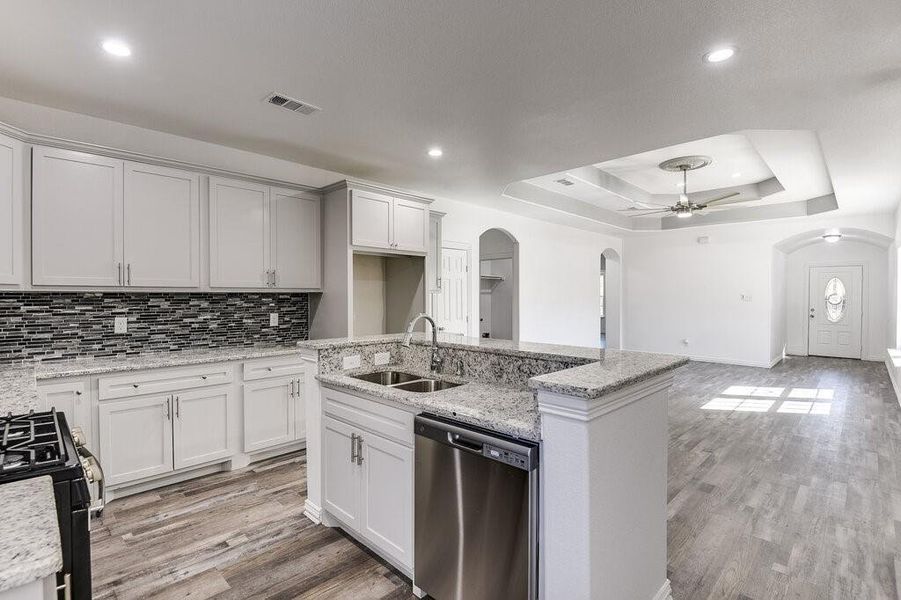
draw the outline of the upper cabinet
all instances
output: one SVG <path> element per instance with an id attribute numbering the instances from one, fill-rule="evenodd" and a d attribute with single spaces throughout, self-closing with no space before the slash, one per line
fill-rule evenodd
<path id="1" fill-rule="evenodd" d="M 318 195 L 292 190 L 270 187 L 242 181 L 210 177 L 210 286 L 217 287 L 303 289 L 316 289 L 321 287 L 320 225 L 320 199 Z"/>
<path id="2" fill-rule="evenodd" d="M 0 284 L 20 284 L 22 280 L 22 260 L 21 256 L 23 225 L 23 190 L 22 143 L 6 136 L 0 136 Z"/>
<path id="3" fill-rule="evenodd" d="M 426 253 L 428 249 L 429 212 L 427 203 L 403 198 L 398 198 L 363 190 L 353 190 L 351 196 L 351 217 L 352 245 L 362 247 L 375 248 L 414 253 Z"/>
<path id="4" fill-rule="evenodd" d="M 78 152 L 35 146 L 33 150 L 32 229 L 32 256 L 33 284 L 40 285 L 81 286 L 123 286 L 124 271 L 123 244 L 123 161 Z"/>
<path id="5" fill-rule="evenodd" d="M 199 176 L 188 172 L 134 163 L 67 150 L 35 147 L 33 151 L 33 248 L 32 273 L 34 285 L 75 286 L 195 287 L 200 286 L 199 267 Z"/>

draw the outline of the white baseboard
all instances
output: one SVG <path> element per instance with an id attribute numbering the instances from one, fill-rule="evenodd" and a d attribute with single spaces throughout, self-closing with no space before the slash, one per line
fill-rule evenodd
<path id="1" fill-rule="evenodd" d="M 703 362 L 741 366 L 764 368 L 770 368 L 783 358 L 780 356 L 775 362 L 767 361 L 748 361 L 736 359 L 715 357 L 692 355 L 686 355 L 690 360 L 696 362 Z"/>
<path id="2" fill-rule="evenodd" d="M 666 579 L 662 587 L 657 592 L 652 600 L 673 600 L 671 587 L 669 579 Z"/>
<path id="3" fill-rule="evenodd" d="M 308 517 L 312 522 L 318 525 L 322 523 L 321 514 L 321 508 L 313 503 L 307 498 L 304 505 L 304 515 Z"/>
<path id="4" fill-rule="evenodd" d="M 895 366 L 894 361 L 894 357 L 892 355 L 893 350 L 888 350 L 886 354 L 885 362 L 892 385 L 896 396 L 896 400 L 901 404 L 901 381 L 898 380 L 901 378 L 901 368 Z"/>

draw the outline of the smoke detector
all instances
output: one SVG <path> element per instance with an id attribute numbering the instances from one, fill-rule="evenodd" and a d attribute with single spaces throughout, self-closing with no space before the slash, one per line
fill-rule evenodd
<path id="1" fill-rule="evenodd" d="M 266 98 L 267 102 L 274 105 L 292 112 L 308 115 L 312 114 L 321 110 L 321 108 L 311 104 L 291 97 L 285 94 L 274 92 Z"/>

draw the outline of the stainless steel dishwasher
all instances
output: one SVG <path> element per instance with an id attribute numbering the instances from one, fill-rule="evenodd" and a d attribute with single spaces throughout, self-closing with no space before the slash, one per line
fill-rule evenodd
<path id="1" fill-rule="evenodd" d="M 433 415 L 420 415 L 415 418 L 415 585 L 437 600 L 533 600 L 537 599 L 538 545 L 538 445 Z"/>

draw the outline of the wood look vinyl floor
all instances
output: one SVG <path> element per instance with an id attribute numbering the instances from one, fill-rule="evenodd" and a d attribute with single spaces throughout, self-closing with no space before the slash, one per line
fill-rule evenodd
<path id="1" fill-rule="evenodd" d="M 668 572 L 675 600 L 730 598 L 741 600 L 901 599 L 901 413 L 883 364 L 833 359 L 791 358 L 771 370 L 692 362 L 678 372 L 670 401 Z M 413 599 L 410 582 L 339 531 L 314 525 L 301 514 L 306 488 L 303 452 L 233 472 L 221 473 L 112 502 L 92 530 L 95 598 L 292 598 Z"/>

